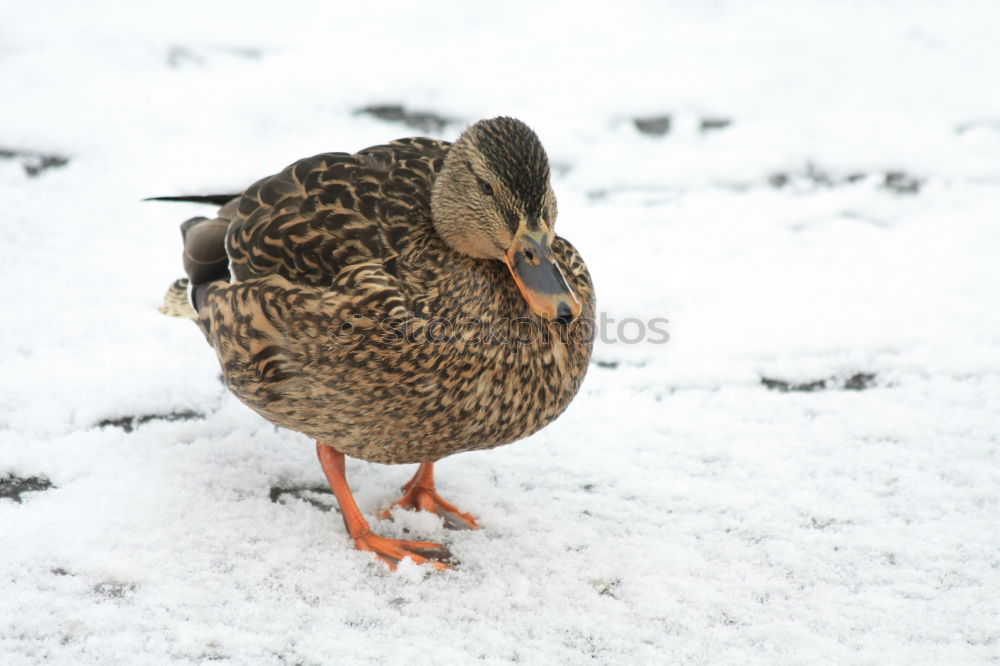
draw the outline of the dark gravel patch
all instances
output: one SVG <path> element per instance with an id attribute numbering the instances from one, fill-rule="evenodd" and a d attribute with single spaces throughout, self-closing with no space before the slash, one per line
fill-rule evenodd
<path id="1" fill-rule="evenodd" d="M 844 378 L 833 377 L 806 382 L 795 383 L 773 378 L 762 377 L 761 382 L 766 388 L 780 392 L 812 392 L 824 390 L 851 390 L 858 391 L 867 389 L 875 386 L 876 375 L 872 373 L 863 373 L 859 372 Z"/>
<path id="2" fill-rule="evenodd" d="M 632 118 L 632 123 L 638 132 L 650 136 L 664 136 L 670 133 L 673 128 L 673 119 L 671 115 L 665 114 Z M 699 119 L 698 126 L 700 132 L 705 133 L 723 130 L 731 126 L 734 121 L 730 118 L 719 116 L 706 116 Z"/>
<path id="3" fill-rule="evenodd" d="M 633 123 L 635 127 L 640 133 L 653 136 L 662 136 L 667 134 L 671 131 L 672 121 L 671 116 L 665 115 L 663 116 L 655 116 L 639 118 L 634 118 Z"/>
<path id="4" fill-rule="evenodd" d="M 0 148 L 0 159 L 19 160 L 27 176 L 33 178 L 50 169 L 62 167 L 68 165 L 71 158 L 59 154 L 34 151 Z"/>
<path id="5" fill-rule="evenodd" d="M 700 120 L 700 129 L 702 133 L 722 130 L 732 126 L 732 119 L 721 117 L 705 117 Z"/>
<path id="6" fill-rule="evenodd" d="M 0 478 L 0 498 L 4 498 L 11 499 L 18 503 L 22 503 L 21 495 L 26 492 L 35 492 L 48 490 L 54 488 L 50 480 L 43 477 L 34 476 L 28 477 L 18 477 L 10 473 L 7 477 Z"/>
<path id="7" fill-rule="evenodd" d="M 777 172 L 768 176 L 768 184 L 779 189 L 787 186 L 804 185 L 815 188 L 829 188 L 850 185 L 864 180 L 868 175 L 863 172 L 853 172 L 845 174 L 835 174 L 811 163 L 807 163 L 805 169 L 800 172 Z"/>
<path id="8" fill-rule="evenodd" d="M 787 187 L 794 187 L 807 190 L 825 188 L 834 188 L 853 185 L 869 178 L 875 178 L 882 188 L 901 195 L 919 193 L 923 184 L 921 179 L 904 171 L 893 171 L 869 173 L 863 172 L 849 172 L 845 174 L 838 174 L 824 169 L 809 162 L 803 171 L 776 172 L 767 177 L 767 181 L 770 186 L 779 189 Z"/>
<path id="9" fill-rule="evenodd" d="M 392 104 L 374 105 L 355 110 L 355 115 L 369 115 L 384 121 L 403 124 L 427 133 L 433 133 L 440 132 L 447 125 L 456 122 L 456 119 L 441 115 L 431 111 L 409 110 L 402 105 Z"/>
<path id="10" fill-rule="evenodd" d="M 876 374 L 872 373 L 856 373 L 850 376 L 843 384 L 841 388 L 845 390 L 865 390 L 875 385 Z"/>
<path id="11" fill-rule="evenodd" d="M 271 486 L 269 494 L 270 500 L 274 503 L 284 503 L 284 498 L 288 496 L 308 503 L 322 511 L 327 512 L 334 508 L 334 503 L 330 504 L 322 502 L 311 496 L 316 494 L 330 496 L 328 497 L 333 498 L 332 490 L 327 486 Z"/>
<path id="12" fill-rule="evenodd" d="M 135 416 L 127 416 L 105 419 L 97 423 L 97 427 L 105 427 L 109 426 L 122 428 L 126 433 L 130 433 L 138 426 L 155 420 L 168 421 L 178 421 L 202 419 L 206 417 L 204 414 L 190 410 L 180 410 L 172 412 L 160 414 L 150 414 Z"/>
<path id="13" fill-rule="evenodd" d="M 908 173 L 901 171 L 892 171 L 884 173 L 882 187 L 898 194 L 918 194 L 922 186 L 922 181 Z"/>
<path id="14" fill-rule="evenodd" d="M 620 367 L 629 368 L 642 368 L 647 365 L 647 361 L 625 361 L 596 359 L 592 358 L 590 364 L 600 368 L 614 370 Z"/>

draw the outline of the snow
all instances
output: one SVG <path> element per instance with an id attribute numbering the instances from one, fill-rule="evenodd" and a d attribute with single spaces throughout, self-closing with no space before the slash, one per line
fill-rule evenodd
<path id="1" fill-rule="evenodd" d="M 0 337 L 0 494 L 12 495 L 10 478 L 50 480 L 52 488 L 0 499 L 0 664 L 362 663 L 995 663 L 1000 662 L 1000 230 L 999 6 L 992 2 L 528 3 L 302 3 L 285 10 L 266 3 L 9 3 L 0 30 L 0 178 L 4 303 Z M 477 532 L 444 530 L 437 517 L 397 511 L 394 521 L 376 521 L 414 467 L 347 463 L 357 501 L 381 534 L 447 542 L 460 564 L 441 574 L 407 563 L 395 574 L 352 546 L 326 493 L 311 441 L 265 423 L 223 390 L 213 354 L 193 325 L 155 312 L 165 288 L 180 274 L 178 223 L 205 207 L 139 202 L 148 195 L 234 191 L 304 155 L 354 149 L 421 132 L 355 111 L 382 103 L 454 118 L 436 134 L 452 139 L 468 121 L 501 113 L 522 118 L 538 131 L 555 166 L 560 228 L 589 261 L 604 316 L 612 319 L 578 399 L 555 424 L 517 445 L 451 457 L 438 466 L 438 489 L 485 526 Z M 631 318 L 668 318 L 668 344 L 615 342 L 617 325 Z M 639 133 L 632 119 L 668 117 L 669 133 Z M 25 173 L 45 155 L 66 156 L 68 164 Z M 728 127 L 702 130 L 703 119 L 730 120 Z"/>

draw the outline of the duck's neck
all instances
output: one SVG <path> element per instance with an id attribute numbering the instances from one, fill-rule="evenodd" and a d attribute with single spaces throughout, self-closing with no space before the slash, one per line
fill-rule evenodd
<path id="1" fill-rule="evenodd" d="M 433 299 L 436 311 L 431 316 L 437 316 L 476 319 L 488 322 L 506 318 L 510 319 L 531 315 L 508 270 L 501 262 L 489 259 L 476 259 L 451 252 L 446 255 L 436 287 L 437 297 Z"/>

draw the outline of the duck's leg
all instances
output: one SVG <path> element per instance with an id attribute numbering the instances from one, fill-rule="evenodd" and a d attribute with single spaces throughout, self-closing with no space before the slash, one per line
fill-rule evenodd
<path id="1" fill-rule="evenodd" d="M 331 447 L 317 441 L 317 452 L 321 465 L 340 506 L 345 524 L 358 549 L 373 552 L 394 570 L 399 562 L 404 558 L 409 557 L 417 564 L 428 563 L 438 569 L 445 569 L 449 566 L 442 561 L 450 557 L 450 553 L 443 545 L 432 542 L 409 541 L 395 540 L 373 534 L 367 521 L 357 506 L 347 482 L 345 472 L 345 456 Z"/>
<path id="2" fill-rule="evenodd" d="M 475 518 L 470 514 L 462 512 L 456 507 L 442 498 L 436 493 L 433 472 L 433 463 L 421 463 L 413 478 L 404 487 L 404 496 L 383 512 L 380 517 L 389 518 L 392 507 L 398 506 L 409 509 L 430 511 L 443 517 L 446 526 L 458 529 L 479 529 Z"/>

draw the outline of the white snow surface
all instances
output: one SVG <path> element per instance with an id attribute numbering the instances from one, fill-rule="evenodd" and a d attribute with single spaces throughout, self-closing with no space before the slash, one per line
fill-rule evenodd
<path id="1" fill-rule="evenodd" d="M 0 9 L 0 281 L 5 284 L 0 335 L 0 479 L 44 477 L 53 488 L 0 499 L 0 664 L 333 664 L 1000 663 L 1000 38 L 1000 4 L 993 2 L 358 2 L 93 2 L 5 2 Z M 206 206 L 139 202 L 145 196 L 235 191 L 301 157 L 428 133 L 354 112 L 371 104 L 398 104 L 454 119 L 434 135 L 451 139 L 470 121 L 504 113 L 535 127 L 549 151 L 560 208 L 558 230 L 578 247 L 590 265 L 602 313 L 611 318 L 670 319 L 668 344 L 599 341 L 580 396 L 556 423 L 519 444 L 442 460 L 437 474 L 441 494 L 481 519 L 482 531 L 447 531 L 435 515 L 398 512 L 394 521 L 376 520 L 415 468 L 349 461 L 348 476 L 362 509 L 382 535 L 445 541 L 459 564 L 443 574 L 406 562 L 396 574 L 352 545 L 328 494 L 271 495 L 271 489 L 323 486 L 312 441 L 261 420 L 223 389 L 215 356 L 193 324 L 156 313 L 164 289 L 181 274 L 178 224 Z M 69 163 L 29 176 L 12 150 L 64 155 Z M 643 135 L 632 119 L 671 116 L 667 135 Z M 821 390 L 781 392 L 761 378 L 798 385 L 827 380 Z M 705 118 L 730 120 L 725 129 L 701 130 Z M 101 422 L 131 417 L 134 430 Z"/>

